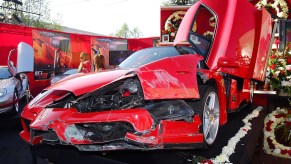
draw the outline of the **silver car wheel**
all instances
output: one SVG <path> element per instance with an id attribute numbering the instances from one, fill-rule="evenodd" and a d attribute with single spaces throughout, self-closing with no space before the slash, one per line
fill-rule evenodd
<path id="1" fill-rule="evenodd" d="M 203 117 L 203 133 L 205 141 L 207 144 L 208 145 L 212 145 L 212 144 L 215 140 L 218 132 L 219 124 L 220 111 L 219 106 L 219 102 L 217 94 L 213 91 L 211 91 L 207 96 L 204 106 Z"/>

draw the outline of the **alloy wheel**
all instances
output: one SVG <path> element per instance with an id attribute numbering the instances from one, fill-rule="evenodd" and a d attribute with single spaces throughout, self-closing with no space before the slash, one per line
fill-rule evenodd
<path id="1" fill-rule="evenodd" d="M 219 122 L 220 112 L 218 98 L 217 94 L 213 91 L 211 91 L 207 96 L 204 106 L 203 117 L 203 133 L 205 141 L 207 144 L 208 145 L 212 145 L 217 135 L 219 126 Z"/>

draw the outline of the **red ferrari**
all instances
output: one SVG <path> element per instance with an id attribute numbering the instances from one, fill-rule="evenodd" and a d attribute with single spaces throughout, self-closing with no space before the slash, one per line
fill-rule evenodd
<path id="1" fill-rule="evenodd" d="M 252 102 L 253 93 L 253 82 L 264 80 L 272 29 L 272 20 L 269 13 L 265 9 L 259 10 L 246 0 L 201 0 L 194 4 L 187 12 L 180 26 L 173 46 L 149 48 L 137 51 L 119 65 L 116 69 L 104 72 L 83 75 L 57 83 L 45 89 L 26 106 L 22 114 L 21 119 L 23 130 L 20 135 L 24 140 L 32 145 L 41 144 L 51 144 L 72 145 L 83 151 L 100 151 L 134 149 L 147 150 L 173 148 L 185 148 L 208 147 L 214 144 L 219 128 L 227 122 L 227 113 L 237 111 Z M 180 46 L 178 44 L 188 42 L 190 46 Z"/>

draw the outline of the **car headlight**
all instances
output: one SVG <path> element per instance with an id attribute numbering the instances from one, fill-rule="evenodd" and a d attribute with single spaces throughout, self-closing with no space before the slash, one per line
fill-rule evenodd
<path id="1" fill-rule="evenodd" d="M 52 92 L 52 90 L 47 90 L 49 91 L 44 91 L 39 94 L 33 99 L 29 102 L 28 107 L 32 106 L 33 105 L 37 102 L 39 101 L 46 96 Z"/>
<path id="2" fill-rule="evenodd" d="M 86 131 L 81 129 L 78 129 L 75 125 L 71 125 L 67 127 L 66 126 L 65 133 L 66 139 L 69 140 L 72 138 L 76 140 L 82 140 L 86 139 L 84 137 L 86 133 Z"/>
<path id="3" fill-rule="evenodd" d="M 0 88 L 0 98 L 4 97 L 7 93 L 7 90 L 4 88 Z"/>

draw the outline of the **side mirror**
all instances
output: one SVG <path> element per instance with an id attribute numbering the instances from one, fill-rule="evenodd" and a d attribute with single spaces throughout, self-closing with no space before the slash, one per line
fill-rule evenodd
<path id="1" fill-rule="evenodd" d="M 217 65 L 214 69 L 215 71 L 222 67 L 223 68 L 238 68 L 239 66 L 239 64 L 232 60 L 224 57 L 220 57 L 217 62 Z"/>

